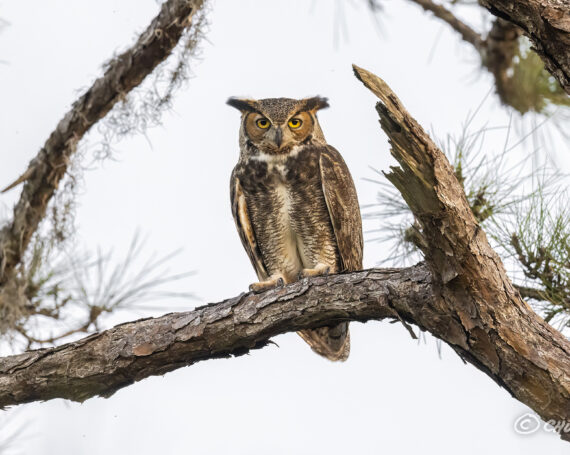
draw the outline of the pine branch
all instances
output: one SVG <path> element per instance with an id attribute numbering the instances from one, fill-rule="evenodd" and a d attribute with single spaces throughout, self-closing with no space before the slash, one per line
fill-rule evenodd
<path id="1" fill-rule="evenodd" d="M 570 411 L 570 342 L 531 310 L 515 290 L 505 271 L 499 256 L 490 246 L 483 230 L 475 218 L 455 171 L 445 156 L 410 114 L 384 81 L 370 72 L 354 66 L 355 76 L 381 100 L 376 105 L 382 128 L 389 138 L 392 154 L 401 167 L 393 167 L 386 177 L 399 190 L 421 228 L 424 243 L 422 249 L 428 266 L 432 273 L 441 315 L 450 316 L 461 324 L 454 342 L 435 334 L 451 344 L 461 355 L 492 376 L 515 397 L 537 411 L 543 418 L 568 419 Z M 529 390 L 535 387 L 544 394 L 540 398 Z M 550 371 L 551 361 L 560 367 L 557 373 Z M 484 351 L 473 356 L 475 345 Z M 509 362 L 515 352 L 518 359 L 514 364 Z M 551 382 L 552 374 L 561 374 L 555 381 Z"/>
<path id="2" fill-rule="evenodd" d="M 241 355 L 252 349 L 264 347 L 272 336 L 343 320 L 397 319 L 408 320 L 406 307 L 414 308 L 413 313 L 421 313 L 425 302 L 431 299 L 430 275 L 424 265 L 407 269 L 380 269 L 306 280 L 261 294 L 244 294 L 217 304 L 211 304 L 186 313 L 171 313 L 155 319 L 151 318 L 120 325 L 111 329 L 59 347 L 32 351 L 0 359 L 0 407 L 27 402 L 61 397 L 79 402 L 96 395 L 109 396 L 122 387 L 151 375 L 158 375 L 202 360 Z"/>
<path id="3" fill-rule="evenodd" d="M 105 72 L 73 105 L 72 109 L 63 117 L 38 154 L 30 163 L 27 171 L 17 180 L 26 182 L 19 201 L 15 207 L 13 220 L 3 227 L 0 233 L 0 288 L 10 279 L 16 266 L 20 262 L 34 232 L 45 215 L 48 203 L 65 174 L 72 156 L 76 150 L 77 144 L 90 128 L 106 115 L 117 102 L 123 99 L 134 88 L 138 86 L 153 69 L 169 55 L 180 39 L 184 31 L 191 23 L 193 15 L 203 6 L 203 0 L 168 0 L 162 6 L 160 12 L 138 39 L 134 46 L 111 61 Z"/>

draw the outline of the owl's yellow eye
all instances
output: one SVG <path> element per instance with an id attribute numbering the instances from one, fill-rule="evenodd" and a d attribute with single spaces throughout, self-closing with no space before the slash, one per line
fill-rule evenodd
<path id="1" fill-rule="evenodd" d="M 301 120 L 297 118 L 292 118 L 294 119 L 289 120 L 288 124 L 290 128 L 291 128 L 295 129 L 300 127 L 302 123 L 302 121 Z"/>
<path id="2" fill-rule="evenodd" d="M 268 119 L 264 118 L 261 118 L 256 121 L 256 125 L 260 128 L 262 129 L 266 129 L 270 126 L 270 122 Z"/>

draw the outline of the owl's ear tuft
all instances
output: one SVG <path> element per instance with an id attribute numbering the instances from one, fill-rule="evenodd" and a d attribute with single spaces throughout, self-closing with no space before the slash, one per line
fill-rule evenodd
<path id="1" fill-rule="evenodd" d="M 324 97 L 321 97 L 317 96 L 315 97 L 307 98 L 303 100 L 305 103 L 305 107 L 307 111 L 315 111 L 329 107 L 328 99 Z"/>
<path id="2" fill-rule="evenodd" d="M 234 97 L 230 97 L 227 101 L 227 104 L 243 112 L 254 112 L 258 110 L 257 103 L 255 100 L 238 98 Z"/>

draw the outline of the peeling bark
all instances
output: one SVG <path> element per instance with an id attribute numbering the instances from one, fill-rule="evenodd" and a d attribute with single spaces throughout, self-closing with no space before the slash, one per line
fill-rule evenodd
<path id="1" fill-rule="evenodd" d="M 35 158 L 31 161 L 25 173 L 6 190 L 21 182 L 26 182 L 19 200 L 15 207 L 13 220 L 0 230 L 0 288 L 8 281 L 16 266 L 20 262 L 32 236 L 45 214 L 47 206 L 65 173 L 71 157 L 74 153 L 78 142 L 92 126 L 105 116 L 113 106 L 143 81 L 148 74 L 169 55 L 181 37 L 184 30 L 190 25 L 193 16 L 202 6 L 204 0 L 168 0 L 162 6 L 160 12 L 138 39 L 134 46 L 112 60 L 104 74 L 74 103 L 72 108 L 59 123 Z"/>
<path id="2" fill-rule="evenodd" d="M 558 80 L 566 93 L 570 94 L 570 3 L 566 0 L 479 0 L 480 4 L 486 8 L 493 14 L 520 27 L 533 43 L 535 52 L 542 58 L 548 71 Z"/>
<path id="3" fill-rule="evenodd" d="M 381 127 L 389 137 L 392 154 L 401 166 L 392 168 L 387 177 L 399 190 L 420 224 L 425 242 L 423 253 L 434 280 L 435 304 L 440 316 L 432 321 L 425 321 L 419 326 L 449 343 L 461 357 L 473 364 L 490 376 L 513 396 L 533 409 L 545 420 L 570 420 L 570 342 L 561 334 L 545 322 L 523 301 L 507 276 L 500 258 L 490 246 L 483 231 L 471 211 L 463 190 L 445 156 L 404 108 L 401 102 L 383 80 L 365 70 L 354 66 L 355 74 L 380 100 L 376 107 L 380 117 Z M 566 433 L 562 437 L 570 440 L 570 434 Z"/>

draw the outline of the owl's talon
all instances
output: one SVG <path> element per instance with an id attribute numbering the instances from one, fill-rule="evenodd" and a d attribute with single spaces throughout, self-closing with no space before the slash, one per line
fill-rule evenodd
<path id="1" fill-rule="evenodd" d="M 315 268 L 307 269 L 303 269 L 299 272 L 298 277 L 299 280 L 310 277 L 321 276 L 325 276 L 329 275 L 331 268 L 323 264 L 318 264 Z"/>
<path id="2" fill-rule="evenodd" d="M 256 293 L 261 293 L 274 288 L 279 287 L 283 287 L 285 283 L 283 277 L 274 277 L 264 281 L 253 283 L 249 286 L 249 291 Z"/>
<path id="3" fill-rule="evenodd" d="M 274 287 L 275 286 L 269 286 L 263 283 L 264 282 L 260 282 L 258 283 L 254 283 L 250 284 L 249 289 L 252 292 L 256 294 L 262 293 Z"/>

